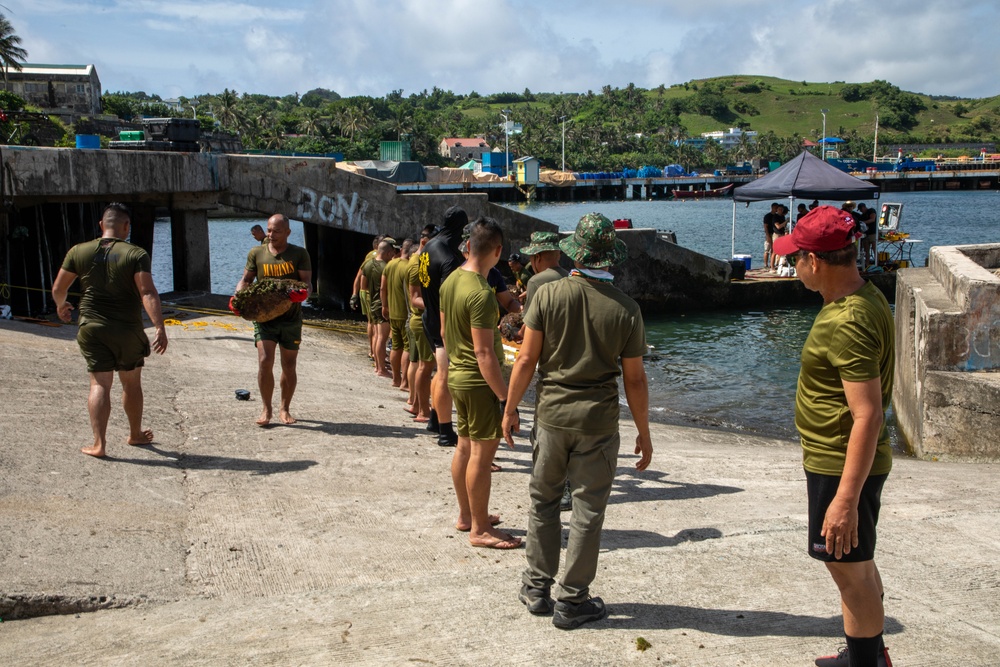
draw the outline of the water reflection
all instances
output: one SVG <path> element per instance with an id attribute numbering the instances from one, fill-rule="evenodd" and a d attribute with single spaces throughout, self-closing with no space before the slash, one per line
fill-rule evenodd
<path id="1" fill-rule="evenodd" d="M 655 350 L 647 369 L 650 380 L 651 408 L 655 416 L 670 421 L 712 425 L 789 438 L 795 437 L 793 420 L 795 387 L 799 368 L 799 352 L 818 309 L 808 307 L 745 312 L 730 311 L 651 318 L 647 320 L 647 341 Z"/>

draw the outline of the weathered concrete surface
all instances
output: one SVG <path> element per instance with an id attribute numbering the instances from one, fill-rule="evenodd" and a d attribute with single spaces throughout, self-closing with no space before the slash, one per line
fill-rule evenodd
<path id="1" fill-rule="evenodd" d="M 896 300 L 896 378 L 893 401 L 900 427 L 915 454 L 922 457 L 959 457 L 1000 459 L 1000 447 L 992 427 L 997 423 L 1000 406 L 992 400 L 993 378 L 982 373 L 1000 370 L 1000 279 L 989 270 L 1000 266 L 1000 243 L 976 246 L 953 246 L 931 248 L 928 268 L 899 270 Z"/>
<path id="2" fill-rule="evenodd" d="M 665 240 L 653 229 L 618 230 L 619 235 L 629 248 L 628 258 L 624 264 L 613 269 L 616 276 L 616 284 L 639 303 L 646 312 L 700 308 L 706 303 L 724 304 L 728 299 L 731 268 L 728 263 L 697 253 Z"/>
<path id="3" fill-rule="evenodd" d="M 239 319 L 198 315 L 170 328 L 168 354 L 150 359 L 144 372 L 147 424 L 156 431 L 156 445 L 126 447 L 124 420 L 117 402 L 111 419 L 109 461 L 90 460 L 76 450 L 88 441 L 85 371 L 74 342 L 75 328 L 0 321 L 0 401 L 5 406 L 0 437 L 0 531 L 0 657 L 4 665 L 426 664 L 800 666 L 838 646 L 841 631 L 836 590 L 823 567 L 805 555 L 805 482 L 797 444 L 728 432 L 653 425 L 654 457 L 650 470 L 637 474 L 630 447 L 624 445 L 605 527 L 602 556 L 593 592 L 604 597 L 612 613 L 608 621 L 568 633 L 554 629 L 548 619 L 531 617 L 516 600 L 525 554 L 472 549 L 452 526 L 455 513 L 448 467 L 451 451 L 442 449 L 403 413 L 403 394 L 373 377 L 359 337 L 307 328 L 301 350 L 295 427 L 256 428 L 256 367 L 249 326 Z M 998 466 L 898 458 L 884 494 L 878 557 L 886 587 L 887 642 L 897 665 L 992 667 L 1000 650 L 1000 549 L 994 536 L 1000 497 L 992 493 Z M 524 535 L 530 452 L 523 437 L 514 451 L 500 451 L 490 507 L 504 516 L 506 529 Z M 15 600 L 23 614 L 63 610 L 71 614 L 11 621 Z M 73 614 L 100 605 L 100 595 L 125 608 Z M 237 403 L 233 390 L 250 388 L 255 400 Z M 639 636 L 653 646 L 643 653 L 634 648 Z M 622 442 L 635 437 L 626 419 Z"/>

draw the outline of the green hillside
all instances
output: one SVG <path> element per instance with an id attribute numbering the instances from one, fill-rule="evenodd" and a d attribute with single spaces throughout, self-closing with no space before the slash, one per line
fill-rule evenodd
<path id="1" fill-rule="evenodd" d="M 702 169 L 750 158 L 786 160 L 801 152 L 803 141 L 820 139 L 823 125 L 822 109 L 826 109 L 826 133 L 847 141 L 838 147 L 843 156 L 872 156 L 876 114 L 879 118 L 879 147 L 893 143 L 932 144 L 933 153 L 970 153 L 968 148 L 949 150 L 949 144 L 996 143 L 1000 128 L 1000 98 L 966 99 L 936 97 L 904 91 L 886 81 L 857 83 L 792 81 L 753 75 L 734 75 L 644 89 L 631 85 L 578 93 L 503 92 L 458 94 L 437 88 L 406 94 L 400 89 L 381 97 L 342 97 L 334 91 L 317 88 L 301 96 L 275 97 L 232 91 L 199 95 L 201 113 L 213 108 L 214 118 L 202 116 L 203 126 L 238 133 L 247 148 L 344 154 L 346 160 L 378 158 L 380 141 L 407 140 L 414 158 L 428 164 L 449 164 L 436 150 L 444 136 L 482 136 L 495 148 L 504 149 L 503 113 L 524 130 L 509 137 L 512 154 L 537 156 L 546 167 L 561 165 L 563 120 L 567 169 L 597 171 L 677 162 L 690 169 Z M 123 92 L 104 95 L 105 111 L 127 119 L 153 109 L 162 114 L 162 100 L 156 95 Z M 728 151 L 713 143 L 699 151 L 681 140 L 732 127 L 759 132 L 756 142 L 746 141 Z"/>

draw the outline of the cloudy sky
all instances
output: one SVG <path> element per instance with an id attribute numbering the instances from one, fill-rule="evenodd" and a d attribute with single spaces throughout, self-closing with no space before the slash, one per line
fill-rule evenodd
<path id="1" fill-rule="evenodd" d="M 167 98 L 220 92 L 224 88 L 280 96 L 322 87 L 344 94 L 382 96 L 398 88 L 408 94 L 437 86 L 457 93 L 514 91 L 579 92 L 632 83 L 645 88 L 728 74 L 770 75 L 794 80 L 863 82 L 881 78 L 912 92 L 982 98 L 1000 94 L 995 41 L 1000 22 L 1000 3 L 995 0 L 349 0 L 0 0 L 0 7 L 29 51 L 28 63 L 95 64 L 105 91 L 143 91 Z"/>

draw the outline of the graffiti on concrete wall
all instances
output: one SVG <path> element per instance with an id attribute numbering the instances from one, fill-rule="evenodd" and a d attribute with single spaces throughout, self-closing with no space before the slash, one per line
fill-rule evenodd
<path id="1" fill-rule="evenodd" d="M 340 194 L 322 194 L 308 187 L 300 187 L 301 196 L 298 208 L 298 219 L 306 222 L 323 223 L 363 233 L 371 233 L 366 216 L 368 202 L 360 198 L 356 191 L 347 196 Z"/>
<path id="2" fill-rule="evenodd" d="M 964 360 L 964 370 L 974 371 L 991 370 L 1000 367 L 1000 356 L 994 357 L 993 351 L 1000 352 L 997 348 L 1000 340 L 1000 320 L 990 322 L 985 322 L 963 327 L 962 334 L 959 339 L 956 351 L 959 358 Z"/>

